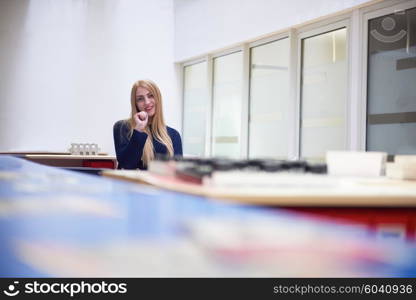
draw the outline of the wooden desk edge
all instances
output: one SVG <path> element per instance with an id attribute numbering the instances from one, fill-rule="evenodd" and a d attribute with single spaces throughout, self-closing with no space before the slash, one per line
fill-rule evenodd
<path id="1" fill-rule="evenodd" d="M 170 191 L 179 192 L 206 197 L 216 201 L 223 201 L 242 204 L 272 206 L 309 207 L 416 207 L 416 195 L 412 196 L 384 196 L 386 197 L 364 195 L 350 196 L 328 195 L 319 195 L 304 196 L 296 195 L 292 196 L 286 195 L 281 195 L 277 196 L 273 195 L 235 194 L 228 189 L 210 188 L 194 184 L 182 183 L 176 183 L 159 181 L 154 177 L 141 174 L 141 178 L 122 175 L 112 171 L 103 171 L 102 174 L 104 176 L 127 181 L 151 185 L 155 187 L 162 188 Z"/>

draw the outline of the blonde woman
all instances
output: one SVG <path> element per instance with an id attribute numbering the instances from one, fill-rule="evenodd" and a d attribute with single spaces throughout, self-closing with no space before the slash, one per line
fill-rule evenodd
<path id="1" fill-rule="evenodd" d="M 150 161 L 154 159 L 155 154 L 165 154 L 171 156 L 182 156 L 182 144 L 180 134 L 174 129 L 165 125 L 162 107 L 162 99 L 160 91 L 157 85 L 153 82 L 149 80 L 139 80 L 133 84 L 131 92 L 131 115 L 129 119 L 125 120 L 121 120 L 115 123 L 113 129 L 115 149 L 118 162 L 118 168 L 123 169 L 146 169 Z"/>

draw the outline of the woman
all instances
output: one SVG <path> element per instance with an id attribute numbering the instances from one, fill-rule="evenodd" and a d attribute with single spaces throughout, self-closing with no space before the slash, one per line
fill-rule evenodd
<path id="1" fill-rule="evenodd" d="M 140 80 L 134 83 L 131 92 L 131 115 L 129 119 L 116 122 L 113 128 L 114 142 L 119 169 L 146 169 L 150 161 L 154 159 L 155 154 L 166 154 L 170 156 L 182 156 L 182 147 L 181 138 L 178 132 L 174 129 L 165 125 L 162 108 L 162 99 L 160 91 L 156 84 L 148 80 Z"/>

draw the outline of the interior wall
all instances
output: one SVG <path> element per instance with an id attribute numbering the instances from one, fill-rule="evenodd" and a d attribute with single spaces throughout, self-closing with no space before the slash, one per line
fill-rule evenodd
<path id="1" fill-rule="evenodd" d="M 97 142 L 104 152 L 114 153 L 112 127 L 115 121 L 128 117 L 130 110 L 130 89 L 134 81 L 143 78 L 152 79 L 158 84 L 164 97 L 164 111 L 167 124 L 181 131 L 181 103 L 178 91 L 177 72 L 174 65 L 174 33 L 173 0 L 148 1 L 144 0 L 80 0 L 76 1 L 70 0 L 0 0 L 0 151 L 22 151 L 33 150 L 66 151 L 72 142 Z"/>
<path id="2" fill-rule="evenodd" d="M 175 61 L 182 61 L 248 40 L 253 39 L 333 13 L 365 3 L 375 1 L 363 0 L 291 0 L 229 0 L 225 1 L 219 0 L 175 0 Z"/>

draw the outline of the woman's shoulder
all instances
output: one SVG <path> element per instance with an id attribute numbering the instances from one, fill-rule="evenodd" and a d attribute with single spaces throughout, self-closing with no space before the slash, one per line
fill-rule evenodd
<path id="1" fill-rule="evenodd" d="M 129 126 L 129 122 L 128 121 L 130 120 L 126 119 L 121 119 L 123 120 L 119 120 L 114 123 L 114 127 Z"/>
<path id="2" fill-rule="evenodd" d="M 113 127 L 115 130 L 118 129 L 129 129 L 129 124 L 128 120 L 124 119 L 125 120 L 120 120 L 114 123 Z"/>
<path id="3" fill-rule="evenodd" d="M 124 139 L 128 138 L 130 130 L 130 125 L 128 120 L 118 120 L 113 126 L 113 131 L 114 137 L 115 139 L 119 138 Z"/>
<path id="4" fill-rule="evenodd" d="M 166 126 L 168 134 L 171 136 L 180 136 L 179 132 L 175 129 L 171 127 L 167 126 Z"/>

